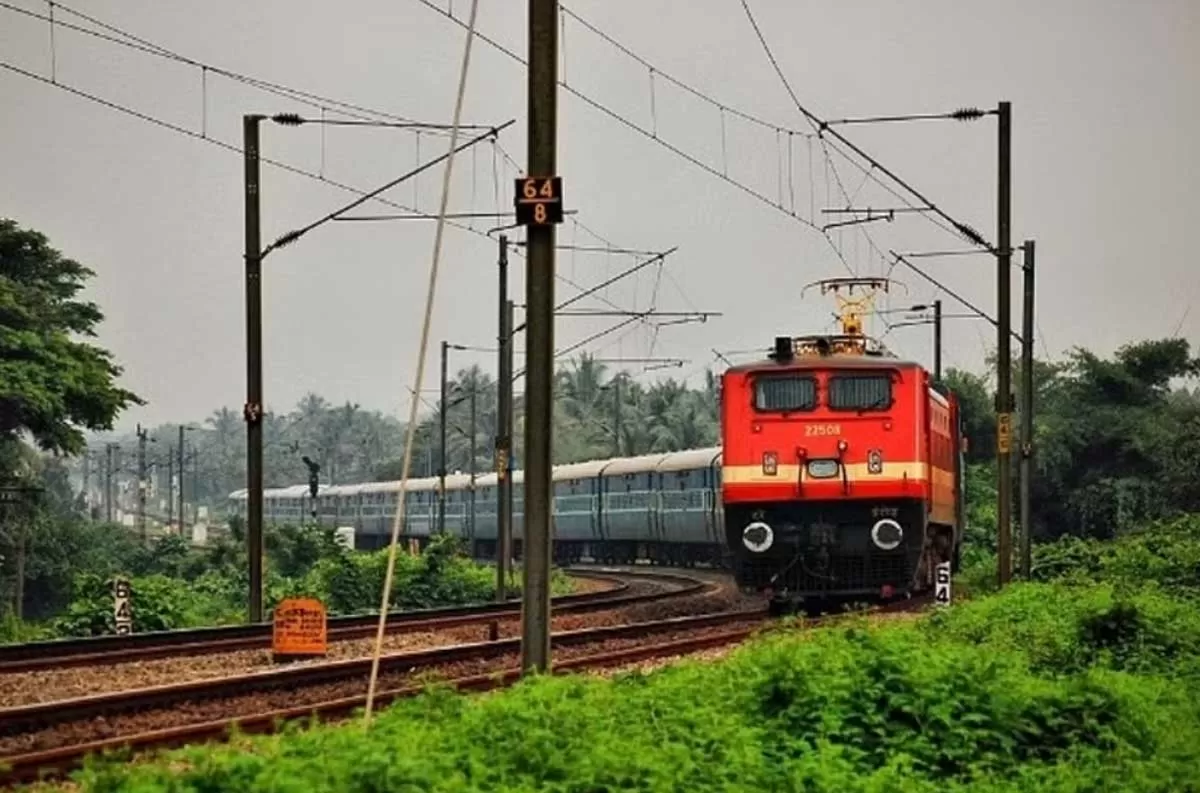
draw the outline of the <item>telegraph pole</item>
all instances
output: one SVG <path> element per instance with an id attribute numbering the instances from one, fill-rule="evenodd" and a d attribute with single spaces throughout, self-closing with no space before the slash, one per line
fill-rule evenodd
<path id="1" fill-rule="evenodd" d="M 105 508 L 106 522 L 112 523 L 114 519 L 113 500 L 113 492 L 112 477 L 114 450 L 117 444 L 109 443 L 106 446 L 105 485 Z"/>
<path id="2" fill-rule="evenodd" d="M 82 459 L 82 474 L 83 484 L 82 489 L 84 497 L 84 507 L 86 515 L 86 520 L 91 521 L 92 517 L 91 505 L 90 482 L 92 450 L 86 449 Z"/>
<path id="3" fill-rule="evenodd" d="M 506 600 L 507 588 L 508 548 L 505 541 L 510 513 L 506 496 L 510 485 L 508 471 L 511 446 L 511 429 L 508 423 L 511 418 L 511 408 L 509 400 L 512 389 L 512 373 L 508 366 L 512 340 L 512 331 L 509 319 L 509 302 L 507 296 L 508 262 L 508 239 L 502 233 L 499 238 L 498 273 L 498 316 L 497 409 L 495 447 L 495 464 L 497 476 L 497 520 L 496 561 L 497 573 L 496 600 L 501 601 Z"/>
<path id="4" fill-rule="evenodd" d="M 198 517 L 199 497 L 200 490 L 199 485 L 199 449 L 194 443 L 191 452 L 193 492 L 192 494 L 193 502 L 193 509 L 194 523 Z"/>
<path id="5" fill-rule="evenodd" d="M 438 472 L 439 484 L 437 518 L 437 532 L 444 535 L 445 531 L 447 447 L 447 372 L 449 343 L 443 339 L 441 347 L 440 410 L 440 426 L 439 465 Z"/>
<path id="6" fill-rule="evenodd" d="M 168 531 L 172 531 L 174 526 L 174 510 L 175 500 L 174 489 L 175 467 L 175 460 L 173 447 L 169 445 L 167 458 L 168 466 L 168 478 L 167 499 L 168 519 L 167 523 Z"/>
<path id="7" fill-rule="evenodd" d="M 477 395 L 477 381 L 473 379 L 471 383 L 470 400 L 470 420 L 471 434 L 469 446 L 470 504 L 470 534 L 473 544 L 475 535 L 476 517 L 476 495 L 475 491 L 476 457 L 477 450 L 476 445 Z"/>
<path id="8" fill-rule="evenodd" d="M 1011 453 L 1013 397 L 1011 383 L 1011 236 L 1011 102 L 1001 101 L 998 108 L 998 219 L 997 282 L 998 314 L 997 391 L 995 407 L 997 419 L 997 473 L 998 495 L 997 515 L 998 531 L 998 582 L 1001 587 L 1011 581 L 1012 546 L 1011 539 L 1012 481 Z"/>
<path id="9" fill-rule="evenodd" d="M 561 184 L 556 176 L 558 33 L 558 0 L 529 0 L 528 51 L 528 125 L 527 178 L 518 181 L 522 188 L 517 195 L 518 222 L 527 223 L 527 268 L 526 272 L 527 344 L 524 503 L 524 595 L 522 605 L 522 670 L 548 672 L 550 665 L 550 609 L 549 570 L 551 554 L 551 486 L 554 335 L 555 222 L 561 222 L 562 207 Z"/>
<path id="10" fill-rule="evenodd" d="M 497 550 L 497 599 L 506 599 L 512 553 L 512 510 L 513 500 L 512 477 L 513 389 L 513 322 L 514 306 L 512 301 L 506 299 L 507 291 L 507 240 L 501 237 L 501 271 L 500 354 L 498 378 L 497 423 L 498 431 L 496 460 L 498 481 Z"/>
<path id="11" fill-rule="evenodd" d="M 1020 490 L 1021 562 L 1021 572 L 1024 579 L 1029 581 L 1031 574 L 1031 538 L 1032 532 L 1031 509 L 1031 471 L 1033 451 L 1034 380 L 1033 376 L 1035 245 L 1035 240 L 1025 240 L 1023 247 L 1023 296 L 1021 368 L 1022 372 L 1021 427 Z"/>
<path id="12" fill-rule="evenodd" d="M 614 402 L 614 449 L 613 453 L 614 457 L 621 457 L 621 378 L 619 372 L 613 380 Z"/>
<path id="13" fill-rule="evenodd" d="M 179 438 L 177 451 L 178 457 L 178 468 L 179 484 L 178 501 L 179 523 L 179 536 L 183 537 L 185 533 L 185 504 L 184 491 L 185 469 L 184 459 L 185 443 L 184 434 L 185 430 L 183 425 L 180 425 L 178 429 Z"/>
<path id="14" fill-rule="evenodd" d="M 939 298 L 933 301 L 934 319 L 934 381 L 940 383 L 942 376 L 942 302 Z"/>
<path id="15" fill-rule="evenodd" d="M 247 400 L 243 410 L 247 427 L 247 532 L 249 579 L 248 608 L 250 623 L 263 621 L 262 595 L 263 513 L 263 442 L 262 323 L 260 207 L 260 173 L 259 128 L 263 115 L 249 114 L 243 116 L 245 214 L 245 268 L 247 375 Z"/>
<path id="16" fill-rule="evenodd" d="M 139 506 L 137 519 L 140 538 L 144 545 L 148 540 L 146 523 L 147 517 L 146 513 L 147 497 L 147 465 L 146 456 L 148 437 L 148 431 L 138 423 L 136 433 L 138 440 L 138 492 Z"/>

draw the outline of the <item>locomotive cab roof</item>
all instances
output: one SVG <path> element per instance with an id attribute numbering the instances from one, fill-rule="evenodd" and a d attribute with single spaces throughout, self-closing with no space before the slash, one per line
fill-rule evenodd
<path id="1" fill-rule="evenodd" d="M 825 335 L 823 336 L 777 337 L 773 348 L 766 359 L 730 367 L 726 373 L 740 373 L 776 370 L 850 368 L 876 369 L 883 368 L 922 368 L 918 362 L 898 358 L 885 347 L 867 336 L 853 335 Z"/>

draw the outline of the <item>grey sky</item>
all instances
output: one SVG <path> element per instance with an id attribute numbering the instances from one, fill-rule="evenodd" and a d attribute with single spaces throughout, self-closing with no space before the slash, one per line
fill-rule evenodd
<path id="1" fill-rule="evenodd" d="M 1190 0 L 816 3 L 755 0 L 750 5 L 800 100 L 823 118 L 932 111 L 1014 102 L 1014 243 L 1033 236 L 1039 245 L 1039 355 L 1080 344 L 1105 353 L 1131 338 L 1171 335 L 1200 290 L 1192 228 L 1200 214 L 1194 179 L 1200 168 L 1194 142 L 1200 111 L 1200 5 Z M 56 246 L 98 272 L 91 294 L 108 316 L 100 337 L 126 368 L 125 382 L 151 403 L 122 417 L 121 426 L 203 416 L 216 407 L 244 402 L 241 163 L 237 154 L 110 110 L 49 85 L 0 69 L 0 212 L 46 233 Z M 644 376 L 698 375 L 718 350 L 764 347 L 778 332 L 809 332 L 827 324 L 831 303 L 799 292 L 813 279 L 848 274 L 822 235 L 702 170 L 568 94 L 560 91 L 560 172 L 578 220 L 616 245 L 659 250 L 678 245 L 657 290 L 658 308 L 723 311 L 707 324 L 662 328 L 652 354 L 689 359 L 684 368 Z M 418 0 L 358 0 L 337 4 L 172 2 L 75 0 L 67 5 L 197 61 L 412 118 L 446 123 L 449 119 L 465 31 Z M 397 413 L 413 379 L 434 223 L 332 223 L 265 260 L 266 395 L 270 408 L 287 410 L 307 390 Z M 827 177 L 818 145 L 809 172 L 807 139 L 794 137 L 789 182 L 786 138 L 726 116 L 724 157 L 720 111 L 656 78 L 648 70 L 569 18 L 563 44 L 567 82 L 669 142 L 767 196 L 802 214 L 845 203 Z M 667 73 L 727 105 L 795 130 L 809 130 L 772 70 L 737 0 L 575 0 L 567 6 Z M 239 147 L 242 112 L 317 111 L 214 75 L 59 28 L 54 37 L 56 79 Z M 845 129 L 846 134 L 957 217 L 995 239 L 995 121 L 940 122 Z M 373 188 L 416 163 L 416 137 L 407 132 L 335 129 L 320 131 L 264 126 L 263 153 L 359 187 Z M 432 340 L 494 346 L 494 243 L 479 235 L 448 228 Z M 524 161 L 525 71 L 489 45 L 475 41 L 464 120 L 490 124 L 518 118 L 499 142 L 519 163 Z M 353 196 L 320 183 L 264 166 L 264 242 L 310 221 Z M 0 8 L 0 61 L 50 77 L 48 24 Z M 496 210 L 491 146 L 457 158 L 451 210 Z M 917 216 L 865 226 L 882 251 L 963 248 L 962 242 Z M 924 260 L 930 272 L 991 311 L 995 292 L 994 265 L 983 257 Z M 479 31 L 524 55 L 525 2 L 481 0 Z M 975 368 L 996 334 L 984 322 L 958 321 L 947 326 L 946 364 Z M 629 257 L 561 253 L 560 273 L 586 287 L 632 264 Z M 833 158 L 857 207 L 898 204 L 843 158 Z M 615 334 L 590 347 L 604 357 L 649 355 L 652 332 L 642 326 L 618 341 Z M 652 267 L 606 295 L 622 307 L 647 307 L 658 272 Z M 866 275 L 886 270 L 859 232 L 845 232 L 839 242 L 848 264 Z M 897 329 L 886 341 L 903 354 L 930 360 L 928 327 Z M 604 327 L 600 320 L 561 319 L 556 330 L 560 348 Z M 935 292 L 912 273 L 895 270 L 911 292 L 891 298 L 892 306 L 931 299 Z M 435 209 L 442 173 L 435 169 L 418 182 L 420 209 Z M 569 221 L 559 228 L 561 243 L 600 244 Z M 1200 307 L 1188 313 L 1179 330 L 1196 344 L 1200 335 Z M 421 158 L 445 152 L 446 137 L 420 136 Z M 510 206 L 514 169 L 500 168 L 500 204 Z M 493 366 L 492 354 L 457 353 L 453 363 Z M 513 290 L 523 302 L 523 260 L 515 259 Z M 411 206 L 415 188 L 406 184 L 388 195 Z M 425 387 L 436 384 L 436 348 L 431 346 Z M 4 0 L 44 16 L 46 2 Z M 465 19 L 468 0 L 454 0 L 452 13 Z M 88 26 L 57 7 L 56 18 Z"/>

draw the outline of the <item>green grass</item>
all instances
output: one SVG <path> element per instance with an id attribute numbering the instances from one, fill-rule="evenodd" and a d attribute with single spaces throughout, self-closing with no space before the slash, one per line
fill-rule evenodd
<path id="1" fill-rule="evenodd" d="M 1060 543 L 1039 550 L 1038 581 L 1013 585 L 1000 594 L 984 594 L 916 620 L 867 623 L 861 617 L 835 629 L 781 632 L 752 641 L 720 663 L 686 662 L 648 674 L 628 674 L 609 680 L 576 676 L 531 679 L 508 691 L 464 697 L 440 688 L 385 709 L 368 732 L 359 723 L 303 729 L 293 724 L 282 735 L 240 740 L 230 746 L 189 748 L 137 766 L 97 762 L 77 776 L 84 791 L 288 792 L 293 791 L 555 791 L 561 793 L 613 791 L 811 791 L 815 793 L 1004 793 L 1100 791 L 1183 793 L 1200 791 L 1200 554 L 1200 519 L 1193 517 L 1154 525 L 1109 543 Z"/>
<path id="2" fill-rule="evenodd" d="M 1200 761 L 1200 712 L 1196 671 L 1200 624 L 1179 602 L 1156 592 L 1117 597 L 1110 586 L 1026 585 L 918 621 L 869 626 L 866 622 L 805 634 L 791 632 L 757 639 L 719 663 L 684 663 L 646 675 L 633 674 L 607 680 L 574 676 L 536 679 L 499 694 L 461 696 L 438 689 L 385 710 L 366 734 L 359 724 L 315 728 L 241 742 L 235 747 L 182 749 L 170 760 L 132 767 L 96 765 L 79 776 L 85 791 L 571 791 L 927 791 L 1184 791 Z"/>

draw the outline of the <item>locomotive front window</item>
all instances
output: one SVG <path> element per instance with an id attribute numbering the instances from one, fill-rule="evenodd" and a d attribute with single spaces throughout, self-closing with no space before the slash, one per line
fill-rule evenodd
<path id="1" fill-rule="evenodd" d="M 754 384 L 754 408 L 759 411 L 812 411 L 816 405 L 816 381 L 810 376 L 758 377 Z"/>
<path id="2" fill-rule="evenodd" d="M 892 405 L 892 385 L 890 375 L 873 375 L 834 376 L 829 379 L 828 392 L 828 402 L 831 410 L 886 410 Z"/>

